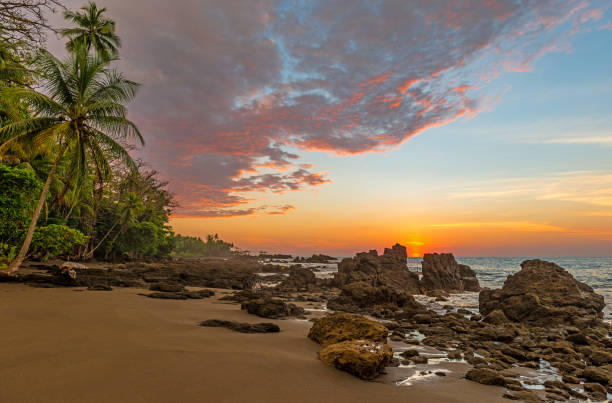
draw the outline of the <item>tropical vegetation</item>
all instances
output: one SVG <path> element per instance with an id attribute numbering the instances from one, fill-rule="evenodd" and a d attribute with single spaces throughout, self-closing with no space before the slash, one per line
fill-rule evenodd
<path id="1" fill-rule="evenodd" d="M 115 22 L 106 16 L 106 10 L 91 2 L 77 11 L 65 10 L 64 17 L 72 26 L 55 31 L 66 39 L 67 56 L 59 58 L 40 46 L 42 28 L 48 27 L 44 18 L 19 23 L 21 14 L 15 11 L 15 19 L 0 17 L 0 217 L 0 270 L 13 274 L 27 258 L 44 260 L 54 258 L 115 260 L 166 257 L 172 254 L 182 256 L 227 256 L 233 252 L 233 246 L 210 234 L 205 242 L 198 238 L 175 236 L 169 224 L 169 217 L 176 203 L 156 172 L 132 157 L 133 147 L 144 145 L 144 137 L 138 128 L 128 117 L 127 105 L 135 98 L 138 86 L 116 69 L 121 42 L 115 31 Z M 48 4 L 59 5 L 59 1 L 49 0 Z M 24 0 L 23 8 L 32 5 Z"/>

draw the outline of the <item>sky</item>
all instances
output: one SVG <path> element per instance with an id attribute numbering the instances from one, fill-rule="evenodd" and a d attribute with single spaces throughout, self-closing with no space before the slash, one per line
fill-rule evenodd
<path id="1" fill-rule="evenodd" d="M 414 257 L 430 252 L 451 252 L 459 256 L 612 256 L 612 2 L 593 0 L 329 1 L 225 0 L 99 0 L 116 22 L 123 44 L 118 68 L 142 86 L 129 115 L 146 137 L 146 146 L 135 153 L 167 180 L 179 204 L 170 222 L 177 233 L 201 236 L 214 232 L 245 250 L 301 254 L 324 253 L 341 256 L 402 243 Z M 61 43 L 51 36 L 49 45 L 60 53 Z M 66 4 L 73 9 L 85 2 L 70 0 Z"/>

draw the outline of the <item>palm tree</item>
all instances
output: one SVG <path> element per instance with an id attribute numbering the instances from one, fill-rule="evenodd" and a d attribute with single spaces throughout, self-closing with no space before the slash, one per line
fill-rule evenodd
<path id="1" fill-rule="evenodd" d="M 44 93 L 25 88 L 3 88 L 2 92 L 8 92 L 30 108 L 33 116 L 0 127 L 0 139 L 6 139 L 0 145 L 0 158 L 5 149 L 16 143 L 29 142 L 40 144 L 51 142 L 55 157 L 34 212 L 21 250 L 8 268 L 9 274 L 15 273 L 23 261 L 30 245 L 37 221 L 59 164 L 64 157 L 68 158 L 76 179 L 77 186 L 81 179 L 85 178 L 91 168 L 105 178 L 111 174 L 109 160 L 122 160 L 130 169 L 137 169 L 136 165 L 125 148 L 125 141 L 136 139 L 143 145 L 143 139 L 137 127 L 127 119 L 127 111 L 124 105 L 134 98 L 138 84 L 128 80 L 114 70 L 108 68 L 108 60 L 97 54 L 90 54 L 85 46 L 77 45 L 71 55 L 64 61 L 59 60 L 45 50 L 41 51 L 37 63 L 44 85 Z"/>
<path id="2" fill-rule="evenodd" d="M 120 224 L 120 228 L 119 229 L 109 243 L 106 249 L 105 259 L 108 260 L 113 249 L 113 247 L 118 238 L 127 230 L 129 225 L 136 223 L 139 216 L 144 208 L 143 201 L 135 193 L 131 192 L 127 196 L 125 201 L 120 203 L 118 208 L 119 210 L 119 218 L 99 243 L 94 250 L 100 246 L 104 240 L 112 231 L 116 226 Z M 93 251 L 91 251 L 91 255 L 87 257 L 93 257 Z"/>
<path id="3" fill-rule="evenodd" d="M 72 28 L 67 28 L 60 31 L 63 36 L 70 39 L 66 46 L 69 51 L 73 51 L 75 47 L 82 43 L 86 44 L 88 51 L 93 47 L 102 57 L 108 59 L 118 56 L 118 50 L 121 46 L 120 38 L 115 33 L 115 22 L 103 16 L 107 8 L 98 9 L 95 2 L 90 2 L 87 6 L 81 7 L 81 12 L 77 12 L 69 10 L 64 13 L 64 18 L 74 23 L 78 27 Z"/>

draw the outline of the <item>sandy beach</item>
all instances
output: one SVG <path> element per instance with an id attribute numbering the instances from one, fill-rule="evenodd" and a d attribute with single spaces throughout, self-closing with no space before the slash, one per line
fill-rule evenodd
<path id="1" fill-rule="evenodd" d="M 410 386 L 382 383 L 386 376 L 371 382 L 361 380 L 325 365 L 317 359 L 318 345 L 305 338 L 311 323 L 303 320 L 276 320 L 282 332 L 274 334 L 243 334 L 220 328 L 204 328 L 196 325 L 202 320 L 215 318 L 257 323 L 262 319 L 239 310 L 239 305 L 222 302 L 217 299 L 230 291 L 216 289 L 217 295 L 211 299 L 179 301 L 151 299 L 138 295 L 143 290 L 128 288 L 105 292 L 86 291 L 82 288 L 34 288 L 21 284 L 0 284 L 0 316 L 3 320 L 0 335 L 0 402 L 262 402 L 451 402 L 502 401 L 503 388 L 482 385 L 461 379 L 458 371 Z"/>

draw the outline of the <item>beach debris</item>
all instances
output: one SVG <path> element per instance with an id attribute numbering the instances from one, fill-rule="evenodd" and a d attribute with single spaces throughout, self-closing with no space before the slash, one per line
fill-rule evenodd
<path id="1" fill-rule="evenodd" d="M 272 333 L 279 332 L 280 330 L 279 326 L 273 323 L 265 322 L 253 324 L 251 323 L 242 323 L 234 321 L 223 320 L 217 319 L 211 319 L 200 322 L 199 326 L 210 327 L 222 327 L 227 328 L 231 330 L 243 333 Z"/>

